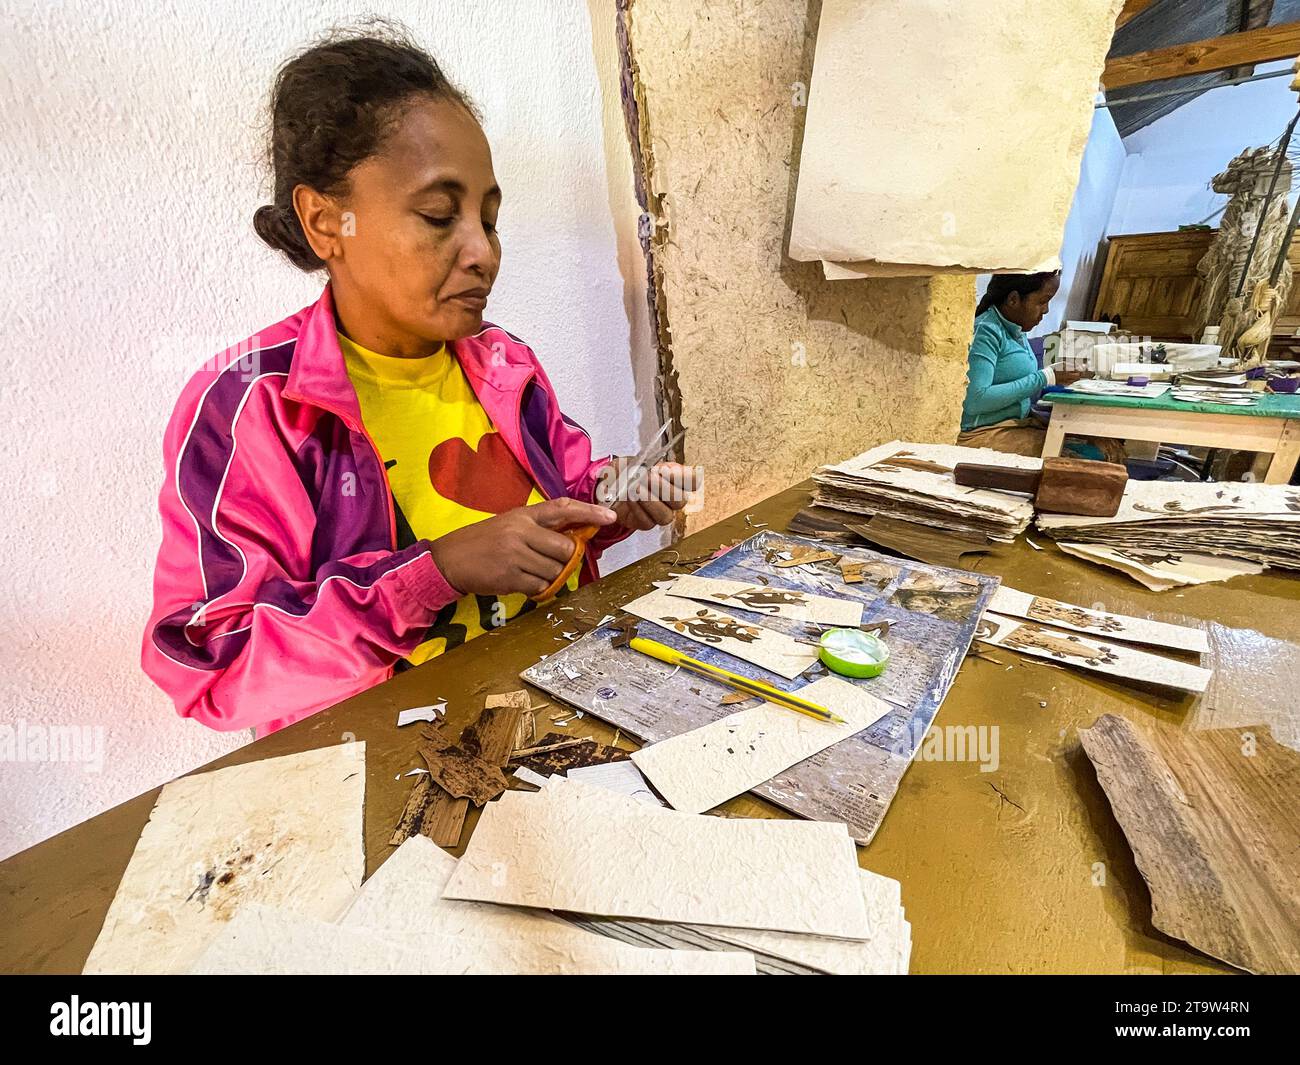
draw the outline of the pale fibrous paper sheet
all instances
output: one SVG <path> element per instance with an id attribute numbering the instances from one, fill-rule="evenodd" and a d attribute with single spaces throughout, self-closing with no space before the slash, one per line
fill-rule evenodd
<path id="1" fill-rule="evenodd" d="M 717 608 L 672 595 L 663 589 L 657 589 L 626 604 L 623 609 L 630 614 L 671 630 L 695 642 L 718 649 L 790 679 L 796 678 L 817 661 L 817 649 L 782 632 L 759 625 L 751 613 L 743 617 Z"/>
<path id="2" fill-rule="evenodd" d="M 1213 670 L 1089 636 L 1043 626 L 1037 623 L 1003 616 L 986 610 L 974 636 L 979 641 L 1070 666 L 1131 680 L 1197 693 L 1205 691 Z"/>
<path id="3" fill-rule="evenodd" d="M 467 945 L 479 940 L 489 943 L 482 964 L 492 964 L 500 942 L 529 943 L 534 948 L 531 954 L 519 957 L 537 971 L 547 963 L 555 973 L 614 971 L 611 966 L 617 963 L 620 971 L 753 971 L 752 958 L 712 960 L 695 957 L 657 957 L 684 952 L 630 950 L 621 957 L 605 940 L 543 911 L 441 898 L 458 861 L 423 836 L 414 836 L 402 844 L 368 880 L 340 921 L 341 927 L 402 934 L 434 934 L 463 940 Z"/>
<path id="4" fill-rule="evenodd" d="M 772 581 L 766 584 L 684 575 L 678 577 L 664 589 L 670 595 L 741 610 L 820 625 L 857 627 L 861 624 L 863 608 L 861 603 L 835 597 L 814 595 L 798 588 L 784 587 Z"/>
<path id="5" fill-rule="evenodd" d="M 1128 552 L 1158 553 L 1170 558 L 1187 553 L 1217 556 L 1300 570 L 1300 487 L 1257 483 L 1140 481 L 1129 480 L 1118 512 L 1112 517 L 1039 514 L 1037 526 L 1058 541 L 1077 544 L 1102 545 Z"/>
<path id="6" fill-rule="evenodd" d="M 1239 576 L 1261 574 L 1267 567 L 1263 564 L 1225 557 L 1152 548 L 1134 549 L 1093 544 L 1058 542 L 1057 546 L 1065 553 L 1120 571 L 1153 591 L 1166 591 L 1172 588 L 1226 581 Z"/>
<path id="7" fill-rule="evenodd" d="M 844 724 L 815 719 L 769 701 L 643 748 L 631 755 L 634 763 L 675 810 L 692 813 L 704 812 L 769 780 L 799 762 L 872 725 L 891 711 L 891 705 L 848 682 L 828 675 L 792 693 L 824 707 L 846 720 Z"/>
<path id="8" fill-rule="evenodd" d="M 183 973 L 207 946 L 249 903 L 277 907 L 317 920 L 334 920 L 353 897 L 364 876 L 363 817 L 365 777 L 365 744 L 354 742 L 183 777 L 164 786 L 120 883 L 99 936 L 85 964 L 84 973 Z"/>
<path id="9" fill-rule="evenodd" d="M 857 875 L 856 848 L 844 824 L 790 820 L 717 818 L 651 808 L 628 798 L 570 781 L 534 793 L 508 792 L 485 807 L 466 850 L 444 892 L 444 898 L 491 902 L 602 916 L 783 931 L 867 940 L 872 934 Z"/>
<path id="10" fill-rule="evenodd" d="M 910 926 L 903 911 L 899 881 L 860 868 L 859 879 L 873 935 L 866 941 L 843 940 L 778 932 L 710 927 L 703 929 L 719 940 L 758 953 L 784 959 L 824 973 L 839 975 L 905 975 L 908 971 L 911 947 Z"/>
<path id="11" fill-rule="evenodd" d="M 1100 638 L 1140 643 L 1198 653 L 1209 652 L 1208 634 L 1202 629 L 1094 610 L 1013 589 L 1003 584 L 994 593 L 988 608 L 997 613 L 1090 634 Z"/>
<path id="12" fill-rule="evenodd" d="M 790 238 L 790 256 L 798 261 L 822 260 L 827 278 L 889 276 L 974 270 L 1032 272 L 1060 268 L 1059 251 L 1093 117 L 1094 99 L 1122 0 L 1085 0 L 1049 5 L 1021 0 L 824 0 L 821 6 Z M 1021 101 L 1014 107 L 991 106 L 992 101 Z"/>
<path id="13" fill-rule="evenodd" d="M 958 532 L 983 534 L 1007 543 L 1026 529 L 1034 516 L 1033 504 L 1027 495 L 958 485 L 952 471 L 960 462 L 1034 470 L 1042 469 L 1042 459 L 996 452 L 991 449 L 894 441 L 835 464 L 821 467 L 814 472 L 813 503 L 853 513 L 891 517 Z"/>
<path id="14" fill-rule="evenodd" d="M 338 925 L 267 907 L 251 906 L 242 911 L 200 957 L 191 971 L 197 975 L 654 975 L 748 975 L 754 972 L 753 956 L 745 952 L 659 950 L 630 947 L 575 929 L 586 941 L 579 947 L 531 938 L 467 937 L 431 932 L 386 932 Z"/>

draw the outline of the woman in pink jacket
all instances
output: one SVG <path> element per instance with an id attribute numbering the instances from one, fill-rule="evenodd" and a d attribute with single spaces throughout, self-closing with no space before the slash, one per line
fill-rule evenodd
<path id="1" fill-rule="evenodd" d="M 165 480 L 160 499 L 163 533 L 143 654 L 143 667 L 186 715 L 222 731 L 254 727 L 261 736 L 375 685 L 403 664 L 427 660 L 522 612 L 556 578 L 573 550 L 565 528 L 597 524 L 581 576 L 591 580 L 600 550 L 635 530 L 669 523 L 693 477 L 680 466 L 656 467 L 650 498 L 597 505 L 594 485 L 611 459 L 593 461 L 588 435 L 563 415 L 545 372 L 524 342 L 482 319 L 502 254 L 495 226 L 501 201 L 487 141 L 468 100 L 448 82 L 432 58 L 399 36 L 347 36 L 313 47 L 286 64 L 275 83 L 271 133 L 274 203 L 255 212 L 256 233 L 303 271 L 326 270 L 329 280 L 318 302 L 236 346 L 195 375 L 180 397 L 164 438 Z"/>

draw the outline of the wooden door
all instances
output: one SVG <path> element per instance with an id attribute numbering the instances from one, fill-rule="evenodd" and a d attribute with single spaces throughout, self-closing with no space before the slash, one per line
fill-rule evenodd
<path id="1" fill-rule="evenodd" d="M 1167 340 L 1192 340 L 1201 282 L 1195 268 L 1216 235 L 1216 230 L 1190 230 L 1174 232 L 1122 235 L 1109 238 L 1105 266 L 1092 316 L 1096 320 L 1103 314 L 1120 316 L 1123 330 L 1135 335 Z"/>

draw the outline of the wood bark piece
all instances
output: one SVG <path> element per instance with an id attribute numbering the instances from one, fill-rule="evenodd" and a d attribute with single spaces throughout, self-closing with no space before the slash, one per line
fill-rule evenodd
<path id="1" fill-rule="evenodd" d="M 512 761 L 544 776 L 565 773 L 571 769 L 628 760 L 630 752 L 616 747 L 599 743 L 589 737 L 575 739 L 556 732 L 551 732 L 542 737 L 542 741 L 530 752 L 516 752 Z"/>
<path id="2" fill-rule="evenodd" d="M 455 797 L 422 775 L 413 788 L 397 827 L 390 839 L 390 845 L 398 845 L 415 832 L 425 835 L 440 846 L 453 847 L 459 844 L 469 803 L 468 799 Z M 461 749 L 499 767 L 505 767 L 512 753 L 522 710 L 515 705 L 495 705 L 486 707 L 477 720 L 462 731 L 458 744 Z M 422 735 L 436 744 L 443 734 L 441 730 L 426 729 Z"/>
<path id="3" fill-rule="evenodd" d="M 418 750 L 428 766 L 432 780 L 454 798 L 467 798 L 477 806 L 481 806 L 506 790 L 509 782 L 499 767 L 455 745 L 443 746 L 427 741 Z"/>
<path id="4" fill-rule="evenodd" d="M 1192 732 L 1149 721 L 1141 729 L 1126 718 L 1107 714 L 1079 735 L 1152 894 L 1152 920 L 1157 928 L 1241 969 L 1260 974 L 1300 973 L 1300 817 L 1300 754 L 1276 743 L 1265 726 Z"/>

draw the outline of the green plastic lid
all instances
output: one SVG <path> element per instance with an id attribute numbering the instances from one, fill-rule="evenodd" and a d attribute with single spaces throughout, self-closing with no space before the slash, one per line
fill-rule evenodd
<path id="1" fill-rule="evenodd" d="M 823 633 L 819 642 L 819 659 L 833 672 L 846 676 L 858 678 L 875 677 L 883 672 L 889 660 L 889 650 L 884 640 L 873 634 L 858 629 L 836 628 Z"/>

